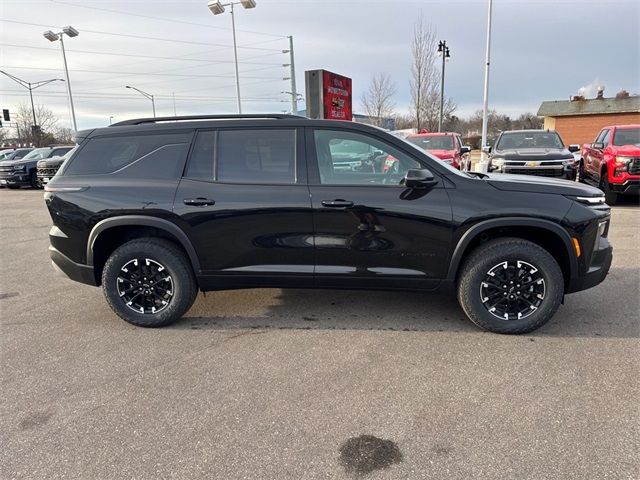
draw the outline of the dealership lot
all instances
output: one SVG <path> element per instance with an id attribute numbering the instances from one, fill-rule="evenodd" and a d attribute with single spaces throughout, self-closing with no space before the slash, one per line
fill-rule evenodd
<path id="1" fill-rule="evenodd" d="M 368 434 L 394 443 L 393 464 L 365 475 L 371 478 L 637 478 L 640 447 L 638 396 L 640 260 L 638 253 L 640 217 L 633 199 L 614 208 L 610 238 L 614 248 L 614 262 L 608 279 L 596 288 L 569 296 L 553 320 L 534 334 L 516 337 L 481 332 L 466 319 L 453 297 L 406 293 L 281 290 L 253 290 L 209 293 L 199 298 L 184 320 L 172 327 L 154 330 L 136 328 L 115 317 L 98 290 L 57 276 L 49 264 L 47 232 L 52 224 L 38 190 L 0 191 L 0 240 L 2 244 L 0 297 L 2 369 L 0 478 L 292 478 L 348 478 L 354 474 L 344 447 L 352 438 Z"/>

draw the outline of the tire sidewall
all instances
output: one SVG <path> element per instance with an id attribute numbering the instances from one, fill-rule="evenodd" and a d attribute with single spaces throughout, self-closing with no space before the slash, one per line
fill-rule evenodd
<path id="1" fill-rule="evenodd" d="M 550 254 L 537 245 L 530 242 L 523 241 L 504 245 L 496 249 L 497 244 L 482 254 L 469 259 L 474 263 L 467 264 L 466 274 L 459 285 L 459 300 L 464 310 L 474 323 L 488 330 L 499 333 L 525 333 L 537 329 L 549 320 L 556 313 L 564 293 L 564 280 L 560 269 L 557 263 Z M 527 262 L 537 268 L 545 282 L 545 297 L 541 305 L 536 311 L 524 318 L 517 320 L 501 320 L 490 313 L 482 302 L 481 295 L 481 285 L 489 271 L 494 267 L 505 261 L 519 261 Z"/>
<path id="2" fill-rule="evenodd" d="M 193 302 L 197 292 L 194 288 L 195 281 L 192 273 L 185 266 L 185 259 L 180 257 L 179 253 L 162 244 L 152 242 L 131 241 L 118 248 L 109 258 L 105 264 L 102 277 L 102 286 L 105 297 L 111 307 L 118 316 L 128 322 L 138 326 L 149 327 L 160 327 L 174 323 L 186 312 Z M 118 294 L 117 279 L 122 267 L 134 258 L 152 260 L 164 266 L 167 272 L 171 276 L 173 285 L 173 295 L 167 307 L 155 314 L 142 314 L 129 308 Z"/>

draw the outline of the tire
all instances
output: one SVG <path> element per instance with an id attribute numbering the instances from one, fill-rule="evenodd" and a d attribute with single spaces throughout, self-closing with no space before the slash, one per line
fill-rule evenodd
<path id="1" fill-rule="evenodd" d="M 585 176 L 584 164 L 584 160 L 583 160 L 579 162 L 578 167 L 577 176 L 576 180 L 581 183 L 586 183 Z"/>
<path id="2" fill-rule="evenodd" d="M 558 309 L 564 294 L 564 279 L 559 265 L 550 253 L 535 243 L 519 238 L 500 238 L 488 242 L 478 247 L 467 256 L 460 270 L 457 294 L 460 305 L 472 322 L 484 329 L 495 333 L 510 334 L 518 334 L 527 333 L 537 329 L 549 321 Z M 513 305 L 513 314 L 508 314 L 508 319 L 502 317 L 505 300 L 509 306 Z M 518 281 L 524 281 L 528 285 L 521 290 L 517 290 Z M 502 299 L 501 294 L 509 297 L 513 296 L 516 300 Z M 517 275 L 509 280 L 509 273 Z M 506 283 L 507 289 L 502 288 L 502 282 Z M 494 282 L 501 284 L 494 288 Z M 498 300 L 493 308 L 491 303 Z M 508 269 L 504 268 L 506 262 Z"/>
<path id="3" fill-rule="evenodd" d="M 43 187 L 37 176 L 37 174 L 35 170 L 30 174 L 30 186 L 35 189 L 42 189 Z"/>
<path id="4" fill-rule="evenodd" d="M 197 283 L 190 263 L 183 250 L 170 241 L 158 238 L 140 238 L 128 242 L 117 248 L 106 261 L 102 274 L 102 287 L 105 298 L 112 309 L 120 318 L 134 325 L 144 327 L 162 327 L 176 322 L 187 312 L 194 302 L 198 292 Z M 141 288 L 147 289 L 136 295 L 136 280 Z"/>
<path id="5" fill-rule="evenodd" d="M 610 206 L 614 206 L 617 202 L 617 197 L 618 197 L 617 193 L 611 191 L 607 177 L 607 172 L 603 171 L 600 179 L 599 188 L 604 192 L 605 196 L 605 202 Z"/>

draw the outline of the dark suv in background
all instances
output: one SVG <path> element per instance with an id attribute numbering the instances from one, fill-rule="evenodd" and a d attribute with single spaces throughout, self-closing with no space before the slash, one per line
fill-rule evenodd
<path id="1" fill-rule="evenodd" d="M 573 152 L 577 152 L 581 149 L 579 145 L 571 145 L 566 148 L 558 132 L 546 130 L 519 130 L 517 131 L 503 131 L 498 137 L 493 147 L 484 148 L 490 153 L 490 170 L 497 173 L 525 174 L 561 178 L 572 180 L 576 180 L 577 163 Z"/>
<path id="2" fill-rule="evenodd" d="M 38 184 L 43 186 L 47 184 L 50 180 L 57 172 L 64 162 L 73 152 L 73 148 L 61 156 L 54 156 L 37 161 L 37 180 Z"/>
<path id="3" fill-rule="evenodd" d="M 20 159 L 9 159 L 0 162 L 0 184 L 12 188 L 18 188 L 21 186 L 30 186 L 34 188 L 41 188 L 42 186 L 38 180 L 37 175 L 37 164 L 39 160 L 64 155 L 74 147 L 72 146 L 51 146 L 34 149 Z"/>
<path id="4" fill-rule="evenodd" d="M 116 314 L 134 325 L 154 327 L 176 322 L 190 307 L 199 291 L 262 287 L 372 289 L 431 291 L 454 285 L 461 306 L 472 321 L 489 331 L 518 334 L 536 329 L 552 318 L 566 294 L 600 284 L 609 270 L 613 252 L 607 240 L 610 212 L 599 189 L 577 183 L 531 177 L 460 172 L 410 143 L 374 127 L 350 122 L 314 120 L 284 115 L 171 117 L 132 120 L 76 134 L 79 147 L 45 188 L 45 200 L 54 224 L 50 232 L 50 252 L 54 265 L 75 281 L 101 286 L 107 301 Z M 387 172 L 344 169 L 342 150 L 369 150 L 397 160 L 398 168 Z"/>

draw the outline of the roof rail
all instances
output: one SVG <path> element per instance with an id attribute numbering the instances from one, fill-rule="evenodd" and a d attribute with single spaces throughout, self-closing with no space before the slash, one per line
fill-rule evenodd
<path id="1" fill-rule="evenodd" d="M 162 117 L 155 117 L 132 119 L 114 123 L 110 126 L 138 125 L 147 123 L 170 122 L 197 120 L 212 120 L 235 119 L 286 119 L 290 118 L 295 119 L 306 119 L 306 117 L 296 115 L 284 114 L 222 114 L 220 115 L 196 115 L 184 116 Z"/>

